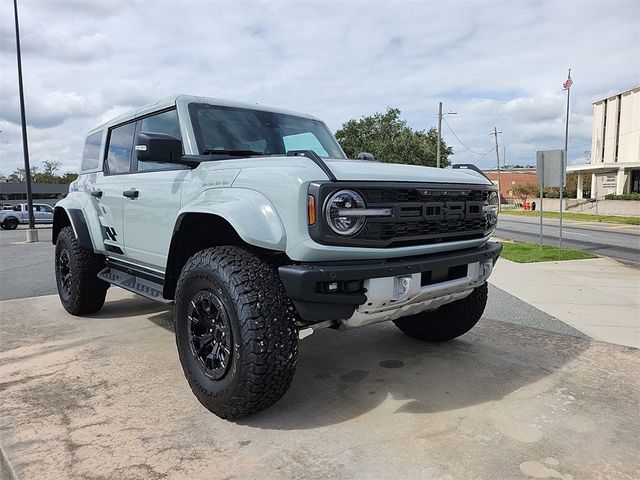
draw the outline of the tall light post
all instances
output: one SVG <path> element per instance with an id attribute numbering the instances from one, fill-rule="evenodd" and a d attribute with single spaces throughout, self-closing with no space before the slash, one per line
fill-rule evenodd
<path id="1" fill-rule="evenodd" d="M 453 115 L 457 114 L 457 112 L 448 112 L 443 114 L 442 109 L 442 102 L 439 102 L 438 120 L 437 137 L 437 168 L 440 168 L 441 148 L 441 131 L 442 119 L 444 115 L 448 114 Z"/>
<path id="2" fill-rule="evenodd" d="M 18 74 L 20 107 L 23 145 L 23 150 L 25 169 L 25 177 L 27 193 L 27 199 L 29 222 L 29 228 L 27 231 L 27 242 L 38 242 L 37 230 L 35 228 L 35 222 L 33 210 L 33 205 L 31 183 L 31 175 L 29 157 L 26 122 L 22 68 L 20 42 L 19 25 L 17 4 L 17 0 L 13 1 L 14 7 L 15 28 L 16 36 L 16 49 Z"/>

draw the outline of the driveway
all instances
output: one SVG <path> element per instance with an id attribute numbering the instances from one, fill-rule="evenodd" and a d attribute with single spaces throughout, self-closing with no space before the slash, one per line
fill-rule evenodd
<path id="1" fill-rule="evenodd" d="M 302 341 L 298 371 L 290 391 L 272 408 L 234 424 L 219 419 L 201 407 L 190 391 L 180 369 L 175 348 L 171 310 L 112 288 L 105 309 L 90 318 L 75 318 L 63 312 L 55 295 L 0 302 L 3 315 L 0 324 L 0 442 L 17 476 L 24 479 L 97 478 L 131 479 L 356 478 L 512 479 L 555 478 L 569 480 L 605 478 L 632 479 L 640 478 L 639 350 L 594 341 L 528 305 L 495 289 L 499 303 L 490 307 L 476 328 L 458 340 L 442 345 L 426 344 L 406 337 L 390 323 L 345 332 L 321 331 Z"/>

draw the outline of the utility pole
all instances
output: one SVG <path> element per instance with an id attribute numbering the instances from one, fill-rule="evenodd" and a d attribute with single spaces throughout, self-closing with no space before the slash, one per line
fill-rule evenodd
<path id="1" fill-rule="evenodd" d="M 442 102 L 439 102 L 438 120 L 437 137 L 437 168 L 440 168 L 441 148 L 441 135 L 442 115 L 443 117 L 442 110 Z"/>
<path id="2" fill-rule="evenodd" d="M 19 94 L 21 117 L 23 146 L 23 150 L 25 169 L 25 177 L 27 193 L 27 200 L 29 220 L 29 228 L 27 231 L 27 242 L 38 242 L 37 230 L 35 228 L 35 222 L 33 210 L 33 205 L 31 183 L 31 177 L 29 157 L 26 122 L 22 68 L 20 42 L 17 0 L 14 0 L 14 11 L 16 39 L 17 66 L 18 70 Z"/>
<path id="3" fill-rule="evenodd" d="M 441 162 L 441 129 L 443 116 L 447 114 L 454 115 L 458 112 L 448 112 L 443 115 L 442 108 L 442 102 L 439 102 L 438 118 L 437 137 L 437 151 L 436 164 L 437 168 L 440 168 Z"/>
<path id="4" fill-rule="evenodd" d="M 498 189 L 499 204 L 498 205 L 498 212 L 502 211 L 501 210 L 501 194 L 500 190 L 501 186 L 500 165 L 499 151 L 498 140 L 498 134 L 501 134 L 502 132 L 497 131 L 497 127 L 494 127 L 494 131 L 489 135 L 494 135 L 495 141 L 495 146 L 497 165 Z"/>

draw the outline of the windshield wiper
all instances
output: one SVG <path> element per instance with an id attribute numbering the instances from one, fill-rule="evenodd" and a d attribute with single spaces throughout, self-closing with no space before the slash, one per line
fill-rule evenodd
<path id="1" fill-rule="evenodd" d="M 220 149 L 222 150 L 212 149 L 206 149 L 201 152 L 205 155 L 216 155 L 239 156 L 244 156 L 265 155 L 269 155 L 262 152 L 255 151 L 249 150 L 228 150 Z"/>

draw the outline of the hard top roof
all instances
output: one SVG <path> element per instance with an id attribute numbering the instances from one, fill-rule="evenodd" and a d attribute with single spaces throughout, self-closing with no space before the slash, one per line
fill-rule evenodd
<path id="1" fill-rule="evenodd" d="M 126 122 L 137 117 L 182 104 L 187 105 L 190 103 L 198 103 L 222 106 L 241 108 L 285 114 L 317 120 L 318 118 L 307 114 L 274 107 L 270 107 L 252 103 L 239 102 L 231 100 L 209 97 L 196 96 L 181 94 L 166 97 L 126 112 L 110 120 L 91 130 L 89 134 L 99 131 L 111 126 Z"/>

